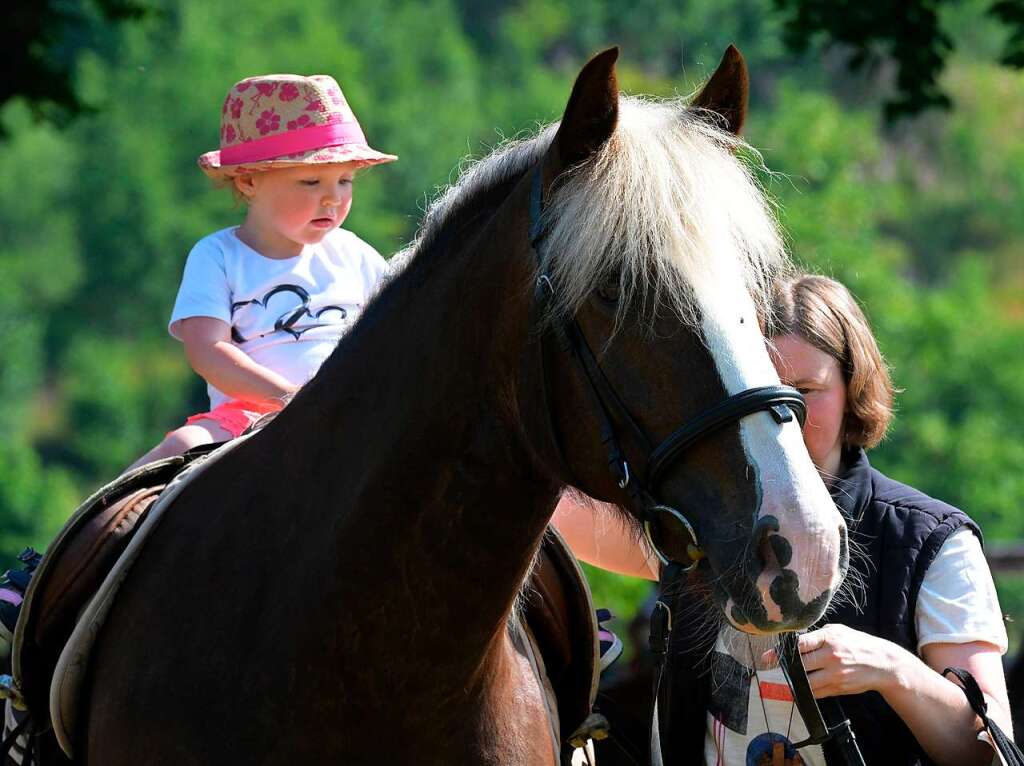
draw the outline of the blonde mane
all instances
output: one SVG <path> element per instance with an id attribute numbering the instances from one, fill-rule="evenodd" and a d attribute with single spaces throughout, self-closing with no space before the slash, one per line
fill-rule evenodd
<path id="1" fill-rule="evenodd" d="M 715 120 L 679 99 L 660 101 L 621 95 L 618 126 L 612 136 L 590 160 L 563 175 L 545 202 L 543 254 L 555 287 L 554 316 L 573 315 L 598 285 L 610 279 L 618 279 L 623 310 L 635 300 L 673 312 L 683 321 L 695 327 L 699 319 L 693 298 L 702 291 L 719 289 L 724 280 L 742 279 L 759 311 L 767 316 L 771 285 L 788 263 L 771 207 L 745 157 L 759 163 L 761 157 L 743 141 L 715 126 Z M 508 142 L 486 157 L 465 167 L 458 180 L 429 207 L 419 234 L 404 254 L 409 257 L 431 247 L 446 226 L 480 195 L 511 184 L 543 157 L 557 130 L 557 124 L 546 126 L 533 138 Z"/>

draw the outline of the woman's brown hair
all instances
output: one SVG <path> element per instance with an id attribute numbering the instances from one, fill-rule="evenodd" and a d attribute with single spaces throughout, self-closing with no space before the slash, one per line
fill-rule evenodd
<path id="1" fill-rule="evenodd" d="M 844 375 L 847 391 L 844 433 L 844 445 L 871 449 L 883 439 L 892 418 L 894 390 L 888 368 L 882 356 L 871 328 L 857 301 L 843 284 L 824 276 L 802 275 L 781 281 L 775 286 L 773 314 L 768 323 L 768 336 L 772 338 L 790 334 L 798 336 L 837 360 Z"/>

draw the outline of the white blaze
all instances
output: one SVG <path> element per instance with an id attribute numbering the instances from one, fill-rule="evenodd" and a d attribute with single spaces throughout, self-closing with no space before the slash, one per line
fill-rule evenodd
<path id="1" fill-rule="evenodd" d="M 749 463 L 755 467 L 760 484 L 761 504 L 753 520 L 770 514 L 779 520 L 780 530 L 792 547 L 792 560 L 786 568 L 795 571 L 799 577 L 798 597 L 805 603 L 838 586 L 841 574 L 837 565 L 841 517 L 807 453 L 798 420 L 779 425 L 768 411 L 761 411 L 740 420 L 741 441 Z M 697 291 L 705 340 L 727 393 L 731 396 L 751 388 L 780 384 L 780 379 L 768 355 L 753 302 L 738 275 L 722 274 L 724 263 L 718 263 L 714 281 Z M 770 619 L 779 620 L 783 615 L 767 595 L 771 582 L 780 572 L 776 569 L 763 571 L 757 583 Z"/>

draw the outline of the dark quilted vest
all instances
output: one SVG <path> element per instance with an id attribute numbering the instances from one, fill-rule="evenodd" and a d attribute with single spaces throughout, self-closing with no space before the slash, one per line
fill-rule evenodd
<path id="1" fill-rule="evenodd" d="M 950 533 L 966 524 L 981 539 L 979 527 L 964 512 L 890 479 L 871 467 L 862 449 L 845 456 L 848 468 L 831 493 L 847 520 L 852 536 L 868 556 L 853 558 L 850 566 L 858 569 L 866 585 L 861 611 L 843 604 L 821 621 L 843 624 L 886 639 L 916 653 L 917 643 L 914 616 L 917 598 L 925 573 Z M 671 641 L 669 687 L 662 696 L 662 745 L 666 766 L 685 766 L 702 763 L 705 723 L 709 697 L 708 676 L 700 666 L 702 653 L 689 653 L 687 647 L 705 643 L 687 632 L 689 625 L 677 624 Z M 899 766 L 931 763 L 903 722 L 876 692 L 838 698 L 852 724 L 867 766 Z M 841 763 L 826 749 L 826 758 L 830 765 Z"/>

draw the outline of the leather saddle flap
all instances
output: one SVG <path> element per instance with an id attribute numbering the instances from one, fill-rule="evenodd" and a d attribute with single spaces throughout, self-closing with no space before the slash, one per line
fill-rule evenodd
<path id="1" fill-rule="evenodd" d="M 188 462 L 183 458 L 171 458 L 142 468 L 104 487 L 79 507 L 47 550 L 29 585 L 19 617 L 14 644 L 14 673 L 29 708 L 38 719 L 44 721 L 48 710 L 50 681 L 59 656 L 74 627 L 79 615 L 126 547 L 139 523 L 167 483 Z"/>
<path id="2" fill-rule="evenodd" d="M 588 584 L 575 558 L 562 537 L 550 526 L 540 550 L 529 587 L 525 591 L 525 618 L 540 650 L 548 676 L 556 696 L 561 731 L 566 735 L 575 731 L 590 714 L 596 695 L 599 676 L 597 623 Z"/>

